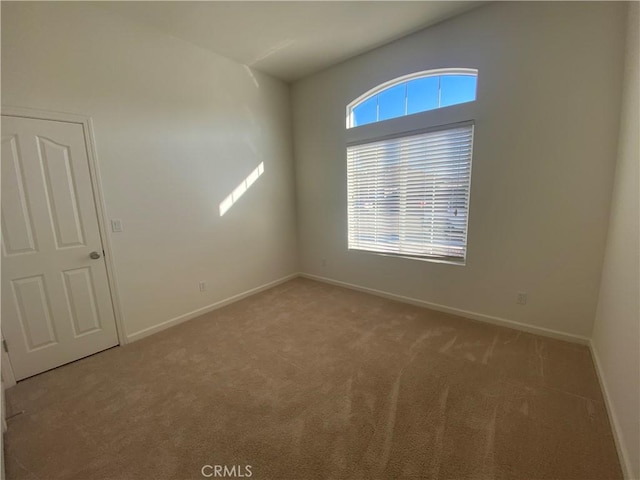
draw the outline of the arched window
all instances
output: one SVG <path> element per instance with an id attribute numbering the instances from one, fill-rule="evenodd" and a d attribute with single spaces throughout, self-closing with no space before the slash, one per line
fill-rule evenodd
<path id="1" fill-rule="evenodd" d="M 448 69 L 423 72 L 398 78 L 372 89 L 348 105 L 346 141 L 348 239 L 348 250 L 415 258 L 464 265 L 466 260 L 474 127 L 477 69 Z M 465 103 L 456 109 L 446 109 L 435 115 L 420 113 Z M 383 123 L 353 129 L 376 122 Z M 399 119 L 392 122 L 384 121 L 393 118 Z"/>
<path id="2" fill-rule="evenodd" d="M 475 69 L 458 68 L 433 70 L 416 73 L 395 79 L 371 90 L 352 102 L 347 108 L 347 128 L 350 128 L 458 104 L 475 101 L 476 97 L 477 79 L 478 71 Z"/>

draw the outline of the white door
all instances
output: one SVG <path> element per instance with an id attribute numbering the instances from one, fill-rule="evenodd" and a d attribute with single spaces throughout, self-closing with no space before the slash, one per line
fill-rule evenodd
<path id="1" fill-rule="evenodd" d="M 2 332 L 7 343 L 12 366 L 17 380 L 27 377 L 117 345 L 118 341 L 94 199 L 83 124 L 26 118 L 3 115 L 1 146 L 2 276 Z"/>

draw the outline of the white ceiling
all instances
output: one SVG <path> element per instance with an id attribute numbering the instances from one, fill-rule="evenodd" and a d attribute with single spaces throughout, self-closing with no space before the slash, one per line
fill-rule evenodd
<path id="1" fill-rule="evenodd" d="M 206 1 L 202 2 L 182 1 L 124 1 L 120 2 L 96 2 L 95 5 L 154 27 L 172 36 L 183 39 L 286 81 L 293 81 L 349 58 L 470 9 L 483 2 L 445 1 L 259 1 Z"/>

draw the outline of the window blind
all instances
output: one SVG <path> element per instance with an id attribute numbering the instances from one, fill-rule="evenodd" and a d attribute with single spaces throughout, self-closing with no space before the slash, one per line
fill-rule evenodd
<path id="1" fill-rule="evenodd" d="M 349 146 L 347 152 L 348 196 L 348 247 L 352 249 L 407 256 L 446 259 L 461 262 L 466 258 L 467 225 L 472 155 L 473 125 L 467 124 L 434 131 L 381 140 Z"/>

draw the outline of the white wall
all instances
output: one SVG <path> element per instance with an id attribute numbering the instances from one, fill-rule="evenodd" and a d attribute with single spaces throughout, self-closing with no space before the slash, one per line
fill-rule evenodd
<path id="1" fill-rule="evenodd" d="M 293 84 L 294 154 L 296 161 L 299 234 L 303 272 L 437 304 L 579 336 L 589 336 L 594 318 L 605 240 L 617 140 L 623 55 L 625 4 L 616 3 L 494 2 L 358 57 Z M 448 67 L 479 68 L 467 266 L 463 267 L 347 251 L 345 131 L 345 105 L 381 82 L 416 71 Z M 515 305 L 516 291 L 529 292 L 528 306 Z"/>
<path id="2" fill-rule="evenodd" d="M 93 117 L 98 155 L 108 216 L 123 220 L 124 232 L 111 235 L 126 333 L 128 337 L 184 314 L 297 271 L 294 180 L 291 150 L 289 89 L 288 85 L 188 43 L 118 18 L 100 8 L 80 2 L 43 3 L 2 2 L 2 103 L 6 105 L 76 113 Z M 218 204 L 262 161 L 265 173 L 224 217 L 219 217 Z M 198 281 L 206 280 L 209 291 L 200 294 Z"/>
<path id="3" fill-rule="evenodd" d="M 619 445 L 627 471 L 628 478 L 640 479 L 640 237 L 639 233 L 640 127 L 639 117 L 640 103 L 640 77 L 639 73 L 640 51 L 640 5 L 634 2 L 629 8 L 626 60 L 617 164 L 602 279 L 592 344 L 614 425 L 620 441 Z"/>

